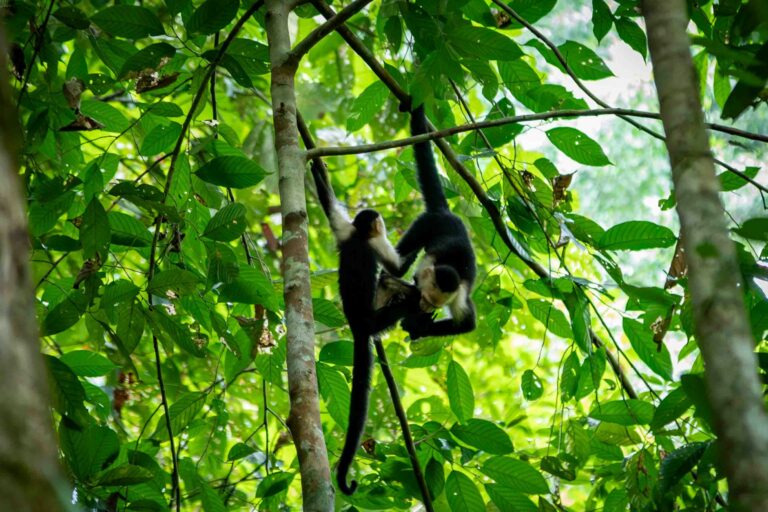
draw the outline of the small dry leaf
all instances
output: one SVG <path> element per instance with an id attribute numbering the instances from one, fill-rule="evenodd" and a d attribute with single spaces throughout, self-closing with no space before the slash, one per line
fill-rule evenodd
<path id="1" fill-rule="evenodd" d="M 562 175 L 555 176 L 552 181 L 553 189 L 553 197 L 555 204 L 566 199 L 566 192 L 572 181 L 573 177 L 575 173 L 570 174 Z"/>

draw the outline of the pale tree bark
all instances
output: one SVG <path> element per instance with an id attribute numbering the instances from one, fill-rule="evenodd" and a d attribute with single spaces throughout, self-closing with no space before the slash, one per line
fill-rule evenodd
<path id="1" fill-rule="evenodd" d="M 722 462 L 729 485 L 730 510 L 768 511 L 768 418 L 765 412 L 754 347 L 743 300 L 741 277 L 734 245 L 729 236 L 723 208 L 718 195 L 719 187 L 704 125 L 697 81 L 686 32 L 688 21 L 685 0 L 644 0 L 643 5 L 655 80 L 670 158 L 682 238 L 688 267 L 688 280 L 692 299 L 696 336 L 706 367 L 707 394 L 712 407 Z"/>
<path id="2" fill-rule="evenodd" d="M 299 137 L 296 119 L 295 79 L 296 63 L 290 52 L 290 42 L 288 26 L 289 2 L 281 0 L 267 0 L 266 26 L 272 67 L 271 74 L 271 91 L 275 137 L 279 174 L 279 191 L 281 200 L 285 311 L 287 332 L 287 364 L 290 400 L 291 405 L 288 423 L 299 458 L 304 511 L 333 511 L 335 493 L 331 481 L 328 457 L 320 417 L 315 361 L 314 326 L 310 288 L 306 202 L 304 185 L 305 159 L 299 144 Z"/>
<path id="3" fill-rule="evenodd" d="M 7 80 L 7 49 L 0 25 L 0 113 L 0 181 L 0 391 L 0 497 L 0 509 L 17 512 L 52 511 L 63 510 L 67 499 L 67 485 L 58 465 L 56 444 L 52 426 L 46 370 L 40 353 L 33 291 L 29 269 L 29 241 L 26 216 L 19 182 L 16 156 L 20 140 Z"/>

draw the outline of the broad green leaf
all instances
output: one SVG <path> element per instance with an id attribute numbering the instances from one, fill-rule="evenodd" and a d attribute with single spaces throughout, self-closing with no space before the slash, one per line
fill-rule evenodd
<path id="1" fill-rule="evenodd" d="M 271 282 L 261 271 L 253 268 L 242 268 L 239 273 L 238 277 L 232 282 L 226 284 L 220 288 L 219 302 L 237 302 L 247 304 L 259 304 L 274 312 L 278 311 L 280 307 L 280 300 L 275 292 Z"/>
<path id="2" fill-rule="evenodd" d="M 561 397 L 563 401 L 567 401 L 574 397 L 576 393 L 579 380 L 579 374 L 580 364 L 579 359 L 575 351 L 572 351 L 563 364 L 563 367 L 560 379 L 560 383 Z"/>
<path id="3" fill-rule="evenodd" d="M 80 426 L 84 426 L 91 421 L 84 406 L 85 392 L 82 384 L 71 368 L 54 356 L 46 355 L 44 357 L 50 377 L 51 403 L 54 409 L 62 415 L 71 419 Z"/>
<path id="4" fill-rule="evenodd" d="M 195 175 L 202 180 L 214 185 L 238 189 L 251 187 L 261 182 L 267 173 L 257 164 L 254 161 L 247 158 L 234 156 L 223 156 L 215 158 L 198 169 Z"/>
<path id="5" fill-rule="evenodd" d="M 256 491 L 256 496 L 259 498 L 267 498 L 278 494 L 286 490 L 290 485 L 296 474 L 292 472 L 286 472 L 278 471 L 270 474 L 263 478 L 259 484 Z"/>
<path id="6" fill-rule="evenodd" d="M 111 317 L 122 307 L 131 303 L 141 290 L 141 289 L 126 279 L 119 279 L 107 285 L 103 288 L 100 304 L 100 308 L 106 312 Z"/>
<path id="7" fill-rule="evenodd" d="M 579 289 L 572 292 L 569 298 L 566 302 L 571 320 L 571 325 L 575 342 L 581 351 L 586 354 L 592 353 L 592 337 L 590 329 L 591 324 L 590 309 L 589 302 L 582 291 Z"/>
<path id="8" fill-rule="evenodd" d="M 68 352 L 61 356 L 61 361 L 65 363 L 75 374 L 87 377 L 96 377 L 105 375 L 115 369 L 116 365 L 99 353 L 87 350 L 77 350 Z"/>
<path id="9" fill-rule="evenodd" d="M 507 4 L 515 10 L 523 19 L 532 24 L 547 15 L 555 6 L 558 0 L 510 0 Z M 521 28 L 522 26 L 516 20 L 511 20 L 510 28 Z"/>
<path id="10" fill-rule="evenodd" d="M 208 222 L 202 235 L 213 240 L 225 242 L 237 239 L 247 229 L 246 210 L 245 206 L 239 203 L 230 203 L 216 213 L 212 219 Z"/>
<path id="11" fill-rule="evenodd" d="M 191 331 L 190 326 L 181 322 L 177 316 L 170 316 L 160 309 L 154 309 L 147 312 L 147 318 L 150 322 L 150 328 L 153 334 L 158 337 L 163 344 L 167 351 L 171 351 L 175 345 L 192 355 L 199 358 L 204 358 L 206 355 L 207 339 L 203 333 Z"/>
<path id="12" fill-rule="evenodd" d="M 139 107 L 147 113 L 150 113 L 157 116 L 167 117 L 171 117 L 171 118 L 184 116 L 184 111 L 176 103 L 159 101 L 151 104 L 139 104 Z"/>
<path id="13" fill-rule="evenodd" d="M 739 235 L 745 238 L 764 241 L 768 241 L 768 217 L 762 217 L 758 218 L 751 218 L 746 221 L 738 228 L 733 231 Z"/>
<path id="14" fill-rule="evenodd" d="M 320 323 L 328 327 L 333 328 L 344 326 L 347 322 L 343 314 L 334 303 L 326 299 L 318 298 L 313 298 L 312 300 L 314 316 L 315 321 Z"/>
<path id="15" fill-rule="evenodd" d="M 204 512 L 227 512 L 227 508 L 222 497 L 222 493 L 215 489 L 207 482 L 201 479 L 199 482 L 201 493 L 201 500 Z"/>
<path id="16" fill-rule="evenodd" d="M 576 479 L 577 467 L 577 462 L 575 458 L 564 453 L 561 453 L 558 457 L 552 456 L 545 456 L 541 462 L 541 470 L 546 472 L 552 475 L 567 481 L 573 481 Z"/>
<path id="17" fill-rule="evenodd" d="M 202 409 L 205 404 L 206 398 L 206 394 L 201 392 L 190 392 L 182 395 L 169 407 L 169 415 L 171 427 L 174 436 L 178 435 L 187 428 L 192 421 Z M 164 414 L 158 422 L 154 433 L 152 437 L 159 440 L 164 440 L 168 438 L 166 419 Z"/>
<path id="18" fill-rule="evenodd" d="M 464 443 L 487 453 L 497 455 L 504 455 L 513 452 L 513 446 L 508 434 L 497 425 L 489 421 L 481 419 L 470 418 L 464 423 L 457 423 L 451 429 L 451 434 Z"/>
<path id="19" fill-rule="evenodd" d="M 611 12 L 604 0 L 592 0 L 592 13 L 593 33 L 599 44 L 608 32 L 609 32 L 613 23 L 613 20 Z"/>
<path id="20" fill-rule="evenodd" d="M 720 181 L 722 191 L 725 192 L 736 190 L 748 184 L 749 182 L 740 176 L 729 171 L 726 171 L 719 174 L 718 177 Z M 759 167 L 746 167 L 743 172 L 747 177 L 754 179 L 757 175 L 760 169 Z"/>
<path id="21" fill-rule="evenodd" d="M 346 430 L 348 423 L 348 418 L 350 410 L 350 390 L 346 380 L 341 372 L 334 367 L 324 364 L 317 364 L 317 372 L 321 395 L 323 396 L 328 412 L 337 424 Z"/>
<path id="22" fill-rule="evenodd" d="M 684 476 L 694 468 L 701 458 L 710 443 L 706 442 L 696 442 L 685 445 L 668 454 L 661 461 L 659 473 L 659 490 L 663 495 L 672 489 Z"/>
<path id="23" fill-rule="evenodd" d="M 524 55 L 515 42 L 502 33 L 490 29 L 469 25 L 464 25 L 446 34 L 453 47 L 457 52 L 484 60 L 490 60 L 509 61 L 518 59 Z"/>
<path id="24" fill-rule="evenodd" d="M 623 329 L 632 347 L 642 361 L 655 373 L 668 381 L 672 380 L 672 372 L 673 368 L 670 355 L 668 350 L 664 344 L 659 345 L 653 341 L 653 335 L 649 328 L 635 320 L 625 317 L 623 320 Z"/>
<path id="25" fill-rule="evenodd" d="M 553 144 L 567 156 L 579 163 L 592 166 L 602 166 L 611 165 L 612 163 L 607 157 L 598 143 L 582 132 L 574 128 L 566 127 L 557 127 L 546 131 L 546 135 Z"/>
<path id="26" fill-rule="evenodd" d="M 619 37 L 633 49 L 642 55 L 644 60 L 647 56 L 647 42 L 645 34 L 641 28 L 632 19 L 625 17 L 619 17 L 614 21 Z"/>
<path id="27" fill-rule="evenodd" d="M 598 80 L 609 77 L 614 75 L 599 56 L 591 49 L 577 42 L 571 41 L 567 41 L 558 47 L 558 48 L 571 69 L 577 77 L 583 80 Z"/>
<path id="28" fill-rule="evenodd" d="M 89 28 L 90 22 L 84 12 L 76 7 L 64 6 L 53 13 L 53 17 L 69 27 L 81 30 Z"/>
<path id="29" fill-rule="evenodd" d="M 139 154 L 143 156 L 152 156 L 167 152 L 175 145 L 181 133 L 181 125 L 172 121 L 169 125 L 157 125 L 146 135 L 139 149 Z"/>
<path id="30" fill-rule="evenodd" d="M 352 132 L 356 131 L 366 125 L 381 109 L 389 96 L 389 90 L 386 85 L 379 81 L 375 81 L 356 97 L 350 109 L 349 115 L 346 122 L 347 131 Z"/>
<path id="31" fill-rule="evenodd" d="M 149 36 L 165 35 L 162 23 L 152 11 L 143 7 L 127 5 L 114 5 L 98 12 L 91 17 L 91 21 L 104 30 L 115 36 L 131 39 L 138 39 Z"/>
<path id="32" fill-rule="evenodd" d="M 604 505 L 603 512 L 624 512 L 628 509 L 629 501 L 626 490 L 622 489 L 615 489 L 609 493 L 605 500 Z"/>
<path id="33" fill-rule="evenodd" d="M 602 403 L 596 403 L 590 412 L 589 417 L 599 420 L 626 426 L 649 424 L 652 420 L 655 412 L 655 408 L 651 403 L 636 399 L 630 399 L 626 400 L 619 400 Z"/>
<path id="34" fill-rule="evenodd" d="M 474 411 L 474 394 L 471 382 L 467 374 L 461 365 L 454 361 L 450 361 L 447 372 L 447 386 L 449 402 L 452 411 L 462 423 L 473 417 Z"/>
<path id="35" fill-rule="evenodd" d="M 229 462 L 241 459 L 256 452 L 256 449 L 251 447 L 244 443 L 237 443 L 230 449 L 228 453 L 227 460 Z"/>
<path id="36" fill-rule="evenodd" d="M 135 349 L 139 343 L 144 330 L 145 322 L 145 317 L 143 307 L 136 301 L 132 301 L 131 303 L 118 309 L 118 317 L 116 330 L 116 334 L 122 344 L 125 357 L 129 356 Z"/>
<path id="37" fill-rule="evenodd" d="M 75 290 L 66 295 L 68 296 L 51 309 L 49 311 L 43 320 L 41 328 L 41 335 L 48 336 L 62 332 L 68 329 L 76 324 L 87 309 L 88 305 L 88 299 L 82 292 Z"/>
<path id="38" fill-rule="evenodd" d="M 170 268 L 170 269 L 159 272 L 149 281 L 148 290 L 152 294 L 169 298 L 177 298 L 182 295 L 188 295 L 194 293 L 200 281 L 197 275 L 187 270 L 176 268 Z"/>
<path id="39" fill-rule="evenodd" d="M 240 272 L 239 262 L 235 253 L 231 247 L 223 243 L 216 243 L 205 246 L 208 252 L 208 260 L 206 288 L 210 288 L 219 283 L 229 283 L 235 280 L 238 276 Z"/>
<path id="40" fill-rule="evenodd" d="M 505 486 L 513 490 L 527 494 L 546 494 L 550 492 L 548 485 L 542 474 L 529 463 L 509 457 L 504 457 L 498 456 L 487 460 L 481 468 L 482 472 L 500 484 Z"/>
<path id="41" fill-rule="evenodd" d="M 517 512 L 538 512 L 538 508 L 531 499 L 521 492 L 500 484 L 486 484 L 485 489 L 492 501 L 500 511 Z"/>
<path id="42" fill-rule="evenodd" d="M 205 0 L 194 12 L 187 22 L 186 27 L 187 31 L 191 34 L 197 33 L 206 35 L 213 34 L 227 26 L 234 18 L 237 13 L 239 5 L 239 0 Z"/>
<path id="43" fill-rule="evenodd" d="M 668 424 L 682 416 L 693 404 L 681 386 L 669 392 L 662 400 L 657 407 L 650 425 L 651 429 L 655 431 L 659 430 Z"/>
<path id="44" fill-rule="evenodd" d="M 481 512 L 485 511 L 485 505 L 481 495 L 474 483 L 470 478 L 463 473 L 458 471 L 452 471 L 447 478 L 445 485 L 445 492 L 448 503 L 452 512 Z"/>
<path id="45" fill-rule="evenodd" d="M 81 430 L 69 427 L 66 423 L 62 422 L 59 429 L 59 441 L 66 461 L 75 476 L 81 481 L 85 481 L 108 465 L 117 456 L 120 445 L 117 434 L 108 427 L 100 426 L 89 426 Z"/>
<path id="46" fill-rule="evenodd" d="M 93 258 L 99 255 L 102 262 L 106 260 L 107 252 L 109 248 L 111 232 L 106 212 L 97 198 L 93 198 L 83 213 L 80 229 L 80 240 L 83 247 L 83 257 L 88 259 Z"/>
<path id="47" fill-rule="evenodd" d="M 531 401 L 535 401 L 543 395 L 543 386 L 540 379 L 533 370 L 528 369 L 524 371 L 521 380 L 521 388 L 525 399 Z"/>
<path id="48" fill-rule="evenodd" d="M 568 321 L 562 311 L 558 309 L 550 302 L 538 299 L 530 299 L 526 302 L 532 315 L 550 331 L 554 334 L 563 338 L 569 339 L 573 339 L 573 333 Z"/>
<path id="49" fill-rule="evenodd" d="M 109 212 L 107 215 L 109 226 L 111 233 L 111 243 L 118 245 L 133 247 L 150 247 L 152 240 L 152 235 L 142 223 L 134 217 L 120 212 Z"/>
<path id="50" fill-rule="evenodd" d="M 353 362 L 354 346 L 353 342 L 341 340 L 324 345 L 320 351 L 319 360 L 326 363 L 344 366 L 353 366 Z"/>
<path id="51" fill-rule="evenodd" d="M 100 487 L 117 486 L 131 486 L 152 480 L 155 476 L 153 472 L 144 467 L 131 464 L 123 464 L 109 470 L 99 477 L 96 486 Z"/>
<path id="52" fill-rule="evenodd" d="M 94 119 L 103 125 L 102 130 L 107 132 L 120 133 L 125 131 L 130 127 L 129 122 L 121 111 L 108 103 L 94 100 L 82 100 L 80 108 L 82 113 Z"/>
<path id="53" fill-rule="evenodd" d="M 119 75 L 119 79 L 132 78 L 136 78 L 140 72 L 147 70 L 155 70 L 159 68 L 161 64 L 171 59 L 176 53 L 176 48 L 165 42 L 150 45 L 138 51 L 124 62 Z"/>
<path id="54" fill-rule="evenodd" d="M 669 228 L 647 221 L 627 221 L 611 227 L 601 237 L 598 243 L 601 249 L 614 251 L 621 250 L 641 250 L 645 249 L 669 247 L 673 245 L 677 239 L 674 234 Z"/>

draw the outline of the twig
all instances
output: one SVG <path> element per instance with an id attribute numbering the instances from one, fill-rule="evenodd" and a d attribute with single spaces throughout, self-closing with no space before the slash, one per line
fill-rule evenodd
<path id="1" fill-rule="evenodd" d="M 382 371 L 388 386 L 394 408 L 399 421 L 403 436 L 404 442 L 410 458 L 413 471 L 422 495 L 422 501 L 427 512 L 434 512 L 428 487 L 417 456 L 415 446 L 408 423 L 407 417 L 399 397 L 399 392 L 388 362 L 384 347 L 379 336 L 374 336 L 373 340 L 377 353 Z"/>
<path id="2" fill-rule="evenodd" d="M 312 47 L 342 24 L 369 4 L 373 0 L 355 0 L 326 21 L 326 22 L 315 29 L 309 34 L 292 49 L 287 57 L 287 63 L 296 66 L 300 60 Z"/>

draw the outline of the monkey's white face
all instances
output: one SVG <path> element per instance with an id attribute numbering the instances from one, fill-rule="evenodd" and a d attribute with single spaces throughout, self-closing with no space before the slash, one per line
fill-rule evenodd
<path id="1" fill-rule="evenodd" d="M 447 293 L 442 291 L 437 285 L 435 281 L 433 264 L 426 262 L 419 267 L 417 274 L 417 278 L 418 286 L 421 292 L 420 307 L 424 312 L 432 312 L 451 302 L 456 296 L 457 292 Z"/>

